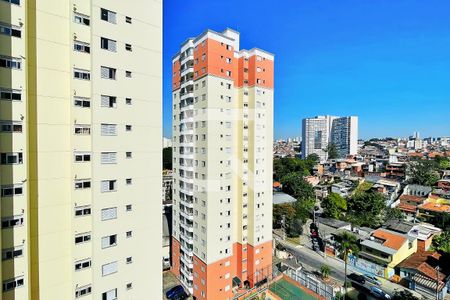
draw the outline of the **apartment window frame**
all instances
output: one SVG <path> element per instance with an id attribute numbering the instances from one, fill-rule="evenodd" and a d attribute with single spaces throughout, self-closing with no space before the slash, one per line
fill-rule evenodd
<path id="1" fill-rule="evenodd" d="M 10 185 L 2 185 L 0 188 L 0 196 L 3 197 L 11 197 L 22 196 L 24 193 L 24 189 L 22 184 L 14 184 Z M 4 192 L 6 191 L 11 191 L 9 192 Z M 20 191 L 20 193 L 17 192 Z"/>
<path id="2" fill-rule="evenodd" d="M 102 180 L 101 183 L 101 193 L 116 192 L 117 190 L 117 180 L 115 179 L 112 179 L 108 180 Z"/>
<path id="3" fill-rule="evenodd" d="M 117 124 L 106 123 L 102 123 L 101 126 L 101 136 L 116 136 L 118 135 L 117 128 Z"/>
<path id="4" fill-rule="evenodd" d="M 0 55 L 0 67 L 1 67 L 14 70 L 22 70 L 22 59 L 20 58 L 10 56 Z"/>
<path id="5" fill-rule="evenodd" d="M 90 284 L 80 287 L 78 287 L 75 291 L 75 298 L 79 298 L 90 294 L 92 293 L 92 285 Z"/>
<path id="6" fill-rule="evenodd" d="M 126 70 L 125 73 L 125 77 L 128 78 L 132 78 L 132 71 Z"/>
<path id="7" fill-rule="evenodd" d="M 117 13 L 113 11 L 104 8 L 100 8 L 100 19 L 109 23 L 113 24 L 117 24 Z"/>
<path id="8" fill-rule="evenodd" d="M 101 78 L 103 79 L 116 80 L 117 78 L 117 69 L 115 68 L 110 67 L 106 66 L 101 66 Z"/>
<path id="9" fill-rule="evenodd" d="M 22 90 L 17 89 L 5 88 L 0 87 L 0 100 L 9 101 L 21 101 L 22 99 Z"/>
<path id="10" fill-rule="evenodd" d="M 20 227 L 24 225 L 24 216 L 22 213 L 21 215 L 17 215 L 5 217 L 1 218 L 1 228 L 4 229 L 12 229 L 18 227 Z"/>
<path id="11" fill-rule="evenodd" d="M 117 96 L 106 95 L 102 94 L 101 97 L 101 107 L 110 108 L 117 108 Z"/>
<path id="12" fill-rule="evenodd" d="M 79 217 L 89 216 L 92 214 L 92 210 L 91 205 L 85 205 L 81 206 L 76 206 L 74 209 L 74 217 L 78 218 Z"/>
<path id="13" fill-rule="evenodd" d="M 23 152 L 2 152 L 4 153 L 0 153 L 0 165 L 16 165 L 23 164 Z"/>
<path id="14" fill-rule="evenodd" d="M 15 290 L 24 286 L 25 285 L 24 280 L 24 276 L 18 276 L 13 278 L 5 280 L 2 283 L 2 290 L 4 293 L 10 291 Z"/>
<path id="15" fill-rule="evenodd" d="M 73 99 L 74 103 L 74 107 L 85 108 L 91 108 L 91 99 L 87 97 L 74 96 Z"/>
<path id="16" fill-rule="evenodd" d="M 117 164 L 117 152 L 111 151 L 104 151 L 106 152 L 101 152 L 101 160 L 100 158 L 101 164 Z"/>
<path id="17" fill-rule="evenodd" d="M 11 4 L 12 4 L 20 6 L 20 0 L 2 0 Z"/>
<path id="18" fill-rule="evenodd" d="M 115 40 L 104 37 L 100 37 L 100 43 L 101 49 L 103 49 L 112 52 L 117 52 L 117 41 Z"/>
<path id="19" fill-rule="evenodd" d="M 18 258 L 23 256 L 24 254 L 24 246 L 22 245 L 18 246 L 2 249 L 2 261 L 4 261 Z"/>
<path id="20" fill-rule="evenodd" d="M 128 16 L 125 16 L 125 22 L 129 24 L 132 24 L 132 18 Z"/>
<path id="21" fill-rule="evenodd" d="M 92 267 L 92 259 L 90 258 L 86 258 L 81 260 L 75 261 L 74 266 L 74 270 L 75 272 L 79 272 L 83 270 L 88 269 Z"/>
<path id="22" fill-rule="evenodd" d="M 74 154 L 74 161 L 75 163 L 90 162 L 91 160 L 91 153 L 89 152 L 75 151 Z"/>
<path id="23" fill-rule="evenodd" d="M 23 126 L 22 121 L 18 121 L 2 120 L 4 121 L 0 121 L 0 132 L 5 133 L 23 133 Z"/>
<path id="24" fill-rule="evenodd" d="M 104 249 L 105 249 L 117 246 L 118 243 L 117 234 L 110 234 L 112 235 L 103 236 L 101 239 L 101 248 Z"/>
<path id="25" fill-rule="evenodd" d="M 91 81 L 90 80 L 90 71 L 85 69 L 75 68 L 73 70 L 73 78 L 79 80 Z"/>
<path id="26" fill-rule="evenodd" d="M 1 34 L 13 37 L 21 38 L 22 36 L 22 34 L 21 27 L 16 26 L 11 24 L 0 23 L 0 34 Z"/>
<path id="27" fill-rule="evenodd" d="M 113 288 L 115 289 L 112 289 L 102 293 L 102 300 L 114 300 L 118 299 L 118 297 L 117 288 Z"/>
<path id="28" fill-rule="evenodd" d="M 132 52 L 133 50 L 132 49 L 132 45 L 127 43 L 125 43 L 125 50 L 128 51 Z"/>
<path id="29" fill-rule="evenodd" d="M 90 135 L 91 133 L 91 125 L 87 124 L 75 124 L 74 127 L 74 135 Z"/>
<path id="30" fill-rule="evenodd" d="M 75 235 L 74 240 L 75 245 L 77 245 L 87 243 L 91 241 L 92 237 L 92 236 L 91 232 L 84 232 Z"/>
<path id="31" fill-rule="evenodd" d="M 73 50 L 77 52 L 84 53 L 90 53 L 90 48 L 91 48 L 89 43 L 80 41 L 78 40 L 74 40 L 73 46 Z"/>
<path id="32" fill-rule="evenodd" d="M 118 217 L 117 211 L 117 207 L 108 207 L 110 208 L 105 208 L 101 209 L 101 221 L 105 221 L 117 219 Z"/>
<path id="33" fill-rule="evenodd" d="M 132 98 L 127 97 L 126 99 L 125 97 L 125 104 L 128 105 L 132 105 Z"/>
<path id="34" fill-rule="evenodd" d="M 83 14 L 82 14 L 78 12 L 74 12 L 73 15 L 73 21 L 74 23 L 86 26 L 90 26 L 90 16 Z"/>
<path id="35" fill-rule="evenodd" d="M 77 190 L 82 190 L 91 188 L 91 179 L 76 179 L 74 183 L 74 189 Z"/>

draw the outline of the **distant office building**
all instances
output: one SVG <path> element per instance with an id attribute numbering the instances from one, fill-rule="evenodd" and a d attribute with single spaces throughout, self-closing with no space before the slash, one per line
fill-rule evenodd
<path id="1" fill-rule="evenodd" d="M 349 155 L 357 154 L 358 142 L 358 117 L 354 116 L 347 117 L 325 116 L 316 116 L 318 117 L 304 119 L 302 125 L 302 157 L 305 158 L 309 155 L 314 153 L 318 155 L 323 162 L 329 158 L 326 149 L 329 144 L 334 144 L 338 153 L 338 157 L 345 157 Z"/>

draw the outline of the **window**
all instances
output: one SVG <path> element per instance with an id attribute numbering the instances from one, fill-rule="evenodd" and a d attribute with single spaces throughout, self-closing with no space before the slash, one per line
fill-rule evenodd
<path id="1" fill-rule="evenodd" d="M 90 45 L 87 43 L 75 40 L 74 43 L 74 51 L 85 53 L 90 53 Z"/>
<path id="2" fill-rule="evenodd" d="M 131 238 L 132 236 L 132 231 L 127 231 L 126 234 L 126 238 Z"/>
<path id="3" fill-rule="evenodd" d="M 117 235 L 116 234 L 108 236 L 102 237 L 101 245 L 102 243 L 102 249 L 103 249 L 115 246 L 117 245 Z"/>
<path id="4" fill-rule="evenodd" d="M 117 107 L 117 97 L 115 96 L 101 95 L 101 107 L 106 107 L 113 108 Z"/>
<path id="5" fill-rule="evenodd" d="M 112 52 L 116 52 L 117 50 L 117 45 L 116 47 L 117 42 L 114 40 L 102 37 L 101 38 L 101 48 Z"/>
<path id="6" fill-rule="evenodd" d="M 17 101 L 21 101 L 21 92 L 20 90 L 16 90 L 4 88 L 0 88 L 0 100 Z"/>
<path id="7" fill-rule="evenodd" d="M 127 78 L 131 78 L 132 76 L 132 72 L 130 71 L 126 71 L 126 76 Z"/>
<path id="8" fill-rule="evenodd" d="M 127 131 L 131 131 L 132 129 L 132 125 L 127 125 L 125 126 L 126 130 Z"/>
<path id="9" fill-rule="evenodd" d="M 109 192 L 116 191 L 116 185 L 117 181 L 115 180 L 102 180 L 101 183 L 101 192 Z"/>
<path id="10" fill-rule="evenodd" d="M 117 152 L 102 152 L 101 155 L 101 163 L 104 164 L 115 164 L 117 161 Z"/>
<path id="11" fill-rule="evenodd" d="M 74 152 L 75 162 L 86 162 L 91 161 L 91 154 L 88 152 Z"/>
<path id="12" fill-rule="evenodd" d="M 88 242 L 91 240 L 91 233 L 89 232 L 85 233 L 82 233 L 75 235 L 75 244 L 78 244 Z"/>
<path id="13" fill-rule="evenodd" d="M 0 34 L 9 35 L 7 36 L 17 37 L 21 38 L 21 31 L 20 27 L 12 26 L 13 25 L 0 24 Z"/>
<path id="14" fill-rule="evenodd" d="M 132 22 L 132 18 L 128 16 L 125 17 L 126 23 L 127 23 L 131 24 Z"/>
<path id="15" fill-rule="evenodd" d="M 90 20 L 89 16 L 85 15 L 75 12 L 74 13 L 74 22 L 80 24 L 88 26 L 90 25 Z"/>
<path id="16" fill-rule="evenodd" d="M 76 180 L 75 181 L 75 189 L 87 189 L 91 187 L 91 183 L 90 179 L 78 179 Z"/>
<path id="17" fill-rule="evenodd" d="M 111 208 L 109 208 L 103 209 L 101 211 L 101 220 L 104 221 L 114 219 L 118 218 L 117 217 L 117 208 L 115 207 Z"/>
<path id="18" fill-rule="evenodd" d="M 116 13 L 112 11 L 106 10 L 108 9 L 101 8 L 101 20 L 103 20 L 111 23 L 116 24 Z"/>
<path id="19" fill-rule="evenodd" d="M 20 0 L 2 0 L 12 4 L 20 5 Z"/>
<path id="20" fill-rule="evenodd" d="M 81 69 L 76 69 L 75 67 L 74 72 L 74 77 L 75 79 L 86 80 L 90 80 L 90 71 Z"/>
<path id="21" fill-rule="evenodd" d="M 226 59 L 226 63 L 229 64 L 233 63 L 232 62 L 232 59 L 227 57 Z"/>
<path id="22" fill-rule="evenodd" d="M 88 98 L 75 96 L 74 99 L 74 105 L 75 107 L 90 108 L 90 99 Z"/>
<path id="23" fill-rule="evenodd" d="M 115 289 L 102 293 L 102 300 L 113 300 L 117 299 L 117 289 Z"/>
<path id="24" fill-rule="evenodd" d="M 7 185 L 1 186 L 1 197 L 7 197 L 18 196 L 23 194 L 23 188 L 21 184 L 16 184 L 18 185 Z"/>
<path id="25" fill-rule="evenodd" d="M 3 281 L 3 292 L 7 292 L 8 291 L 13 290 L 20 287 L 24 285 L 24 278 L 25 277 L 21 276 L 11 279 L 10 279 Z"/>
<path id="26" fill-rule="evenodd" d="M 18 227 L 23 225 L 24 220 L 23 215 L 17 215 L 19 216 L 15 216 L 2 218 L 2 227 L 3 229 L 10 228 Z"/>
<path id="27" fill-rule="evenodd" d="M 127 283 L 126 288 L 128 290 L 132 289 L 132 283 Z"/>
<path id="28" fill-rule="evenodd" d="M 17 247 L 4 249 L 2 251 L 2 260 L 6 260 L 13 259 L 19 257 L 21 257 L 23 254 L 23 246 L 15 246 Z"/>
<path id="29" fill-rule="evenodd" d="M 125 102 L 127 105 L 131 105 L 132 103 L 132 99 L 131 98 L 127 98 L 126 97 Z"/>
<path id="30" fill-rule="evenodd" d="M 92 267 L 91 266 L 91 259 L 83 259 L 85 260 L 80 260 L 75 262 L 75 271 L 79 271 L 84 269 Z"/>
<path id="31" fill-rule="evenodd" d="M 0 121 L 0 132 L 13 133 L 21 133 L 23 128 L 22 127 L 22 122 L 20 121 Z"/>
<path id="32" fill-rule="evenodd" d="M 114 262 L 113 262 L 106 264 L 102 266 L 102 276 L 106 276 L 117 272 L 118 270 L 118 262 L 116 261 Z M 116 298 L 111 298 L 114 299 Z"/>
<path id="33" fill-rule="evenodd" d="M 90 129 L 91 131 L 90 125 L 89 125 L 77 124 L 79 125 L 75 125 L 74 130 L 74 134 L 79 135 L 90 135 Z"/>
<path id="34" fill-rule="evenodd" d="M 117 135 L 117 125 L 115 124 L 101 124 L 101 135 L 104 136 L 113 136 Z"/>
<path id="35" fill-rule="evenodd" d="M 13 152 L 9 153 L 1 153 L 0 156 L 0 163 L 4 165 L 9 164 L 22 164 L 23 162 L 23 153 L 21 152 Z"/>
<path id="36" fill-rule="evenodd" d="M 108 67 L 102 66 L 101 67 L 101 78 L 110 79 L 116 80 L 114 79 L 116 79 L 116 70 L 117 69 Z"/>
<path id="37" fill-rule="evenodd" d="M 80 287 L 75 290 L 75 298 L 78 298 L 86 295 L 91 294 L 92 290 L 92 289 L 91 285 L 88 285 Z"/>
<path id="38" fill-rule="evenodd" d="M 130 204 L 128 205 L 126 205 L 126 210 L 127 212 L 132 211 L 132 205 Z"/>
<path id="39" fill-rule="evenodd" d="M 232 72 L 230 71 L 226 71 L 226 75 L 228 76 L 231 76 L 232 74 Z"/>
<path id="40" fill-rule="evenodd" d="M 129 185 L 133 184 L 132 183 L 132 178 L 127 178 L 126 180 L 126 184 Z"/>
<path id="41" fill-rule="evenodd" d="M 7 56 L 0 56 L 0 67 L 2 67 L 12 69 L 21 69 L 21 64 L 22 60 L 20 58 L 16 58 Z"/>
<path id="42" fill-rule="evenodd" d="M 87 206 L 81 206 L 75 207 L 75 215 L 76 217 L 80 216 L 84 216 L 91 215 L 91 209 L 90 205 L 85 205 Z"/>
<path id="43" fill-rule="evenodd" d="M 129 264 L 133 263 L 132 262 L 132 257 L 127 257 L 126 259 L 126 263 Z"/>
<path id="44" fill-rule="evenodd" d="M 132 152 L 126 152 L 126 158 L 132 158 Z"/>
<path id="45" fill-rule="evenodd" d="M 130 44 L 125 44 L 125 49 L 128 51 L 132 51 L 132 45 Z"/>

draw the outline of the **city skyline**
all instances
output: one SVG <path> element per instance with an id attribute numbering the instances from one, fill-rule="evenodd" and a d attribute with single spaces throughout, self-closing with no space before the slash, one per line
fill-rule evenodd
<path id="1" fill-rule="evenodd" d="M 254 43 L 275 54 L 275 106 L 274 116 L 275 126 L 274 139 L 301 136 L 301 119 L 318 115 L 357 115 L 360 120 L 360 138 L 365 139 L 376 137 L 406 137 L 419 130 L 422 136 L 450 136 L 450 121 L 445 116 L 445 110 L 433 109 L 449 102 L 450 90 L 445 86 L 450 76 L 447 72 L 450 60 L 446 54 L 450 51 L 450 46 L 442 28 L 450 23 L 444 16 L 450 5 L 440 0 L 433 6 L 416 1 L 389 3 L 377 5 L 359 1 L 348 1 L 333 6 L 331 2 L 313 3 L 301 3 L 286 1 L 271 10 L 272 18 L 249 22 L 244 14 L 228 14 L 223 12 L 221 3 L 214 1 L 207 6 L 193 4 L 181 10 L 174 9 L 175 2 L 167 2 L 163 22 L 172 24 L 164 33 L 164 136 L 170 136 L 171 120 L 170 87 L 170 62 L 179 45 L 179 41 L 197 34 L 207 27 L 217 31 L 227 27 L 248 33 L 242 37 L 241 45 L 249 49 Z M 263 0 L 261 4 L 251 9 L 255 15 L 263 15 L 268 2 Z M 196 21 L 185 23 L 181 15 L 198 10 Z M 240 4 L 246 10 L 250 4 Z M 233 6 L 233 1 L 226 5 Z"/>

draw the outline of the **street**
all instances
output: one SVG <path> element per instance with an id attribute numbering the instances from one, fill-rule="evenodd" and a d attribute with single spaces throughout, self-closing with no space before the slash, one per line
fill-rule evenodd
<path id="1" fill-rule="evenodd" d="M 345 268 L 344 263 L 342 260 L 332 257 L 328 257 L 324 258 L 323 252 L 318 253 L 306 247 L 289 243 L 278 239 L 274 236 L 280 244 L 284 246 L 292 255 L 296 257 L 298 262 L 304 267 L 309 270 L 320 270 L 322 265 L 328 265 L 330 269 L 330 276 L 337 280 L 344 282 L 345 278 Z M 396 291 L 405 289 L 405 287 L 391 282 L 383 278 L 378 277 L 382 284 L 380 288 L 387 293 L 392 296 Z M 348 274 L 353 273 L 362 274 L 360 270 L 356 269 L 349 265 L 348 268 Z M 366 282 L 364 286 L 370 289 L 373 284 Z M 421 296 L 413 291 L 408 290 L 417 296 Z"/>

